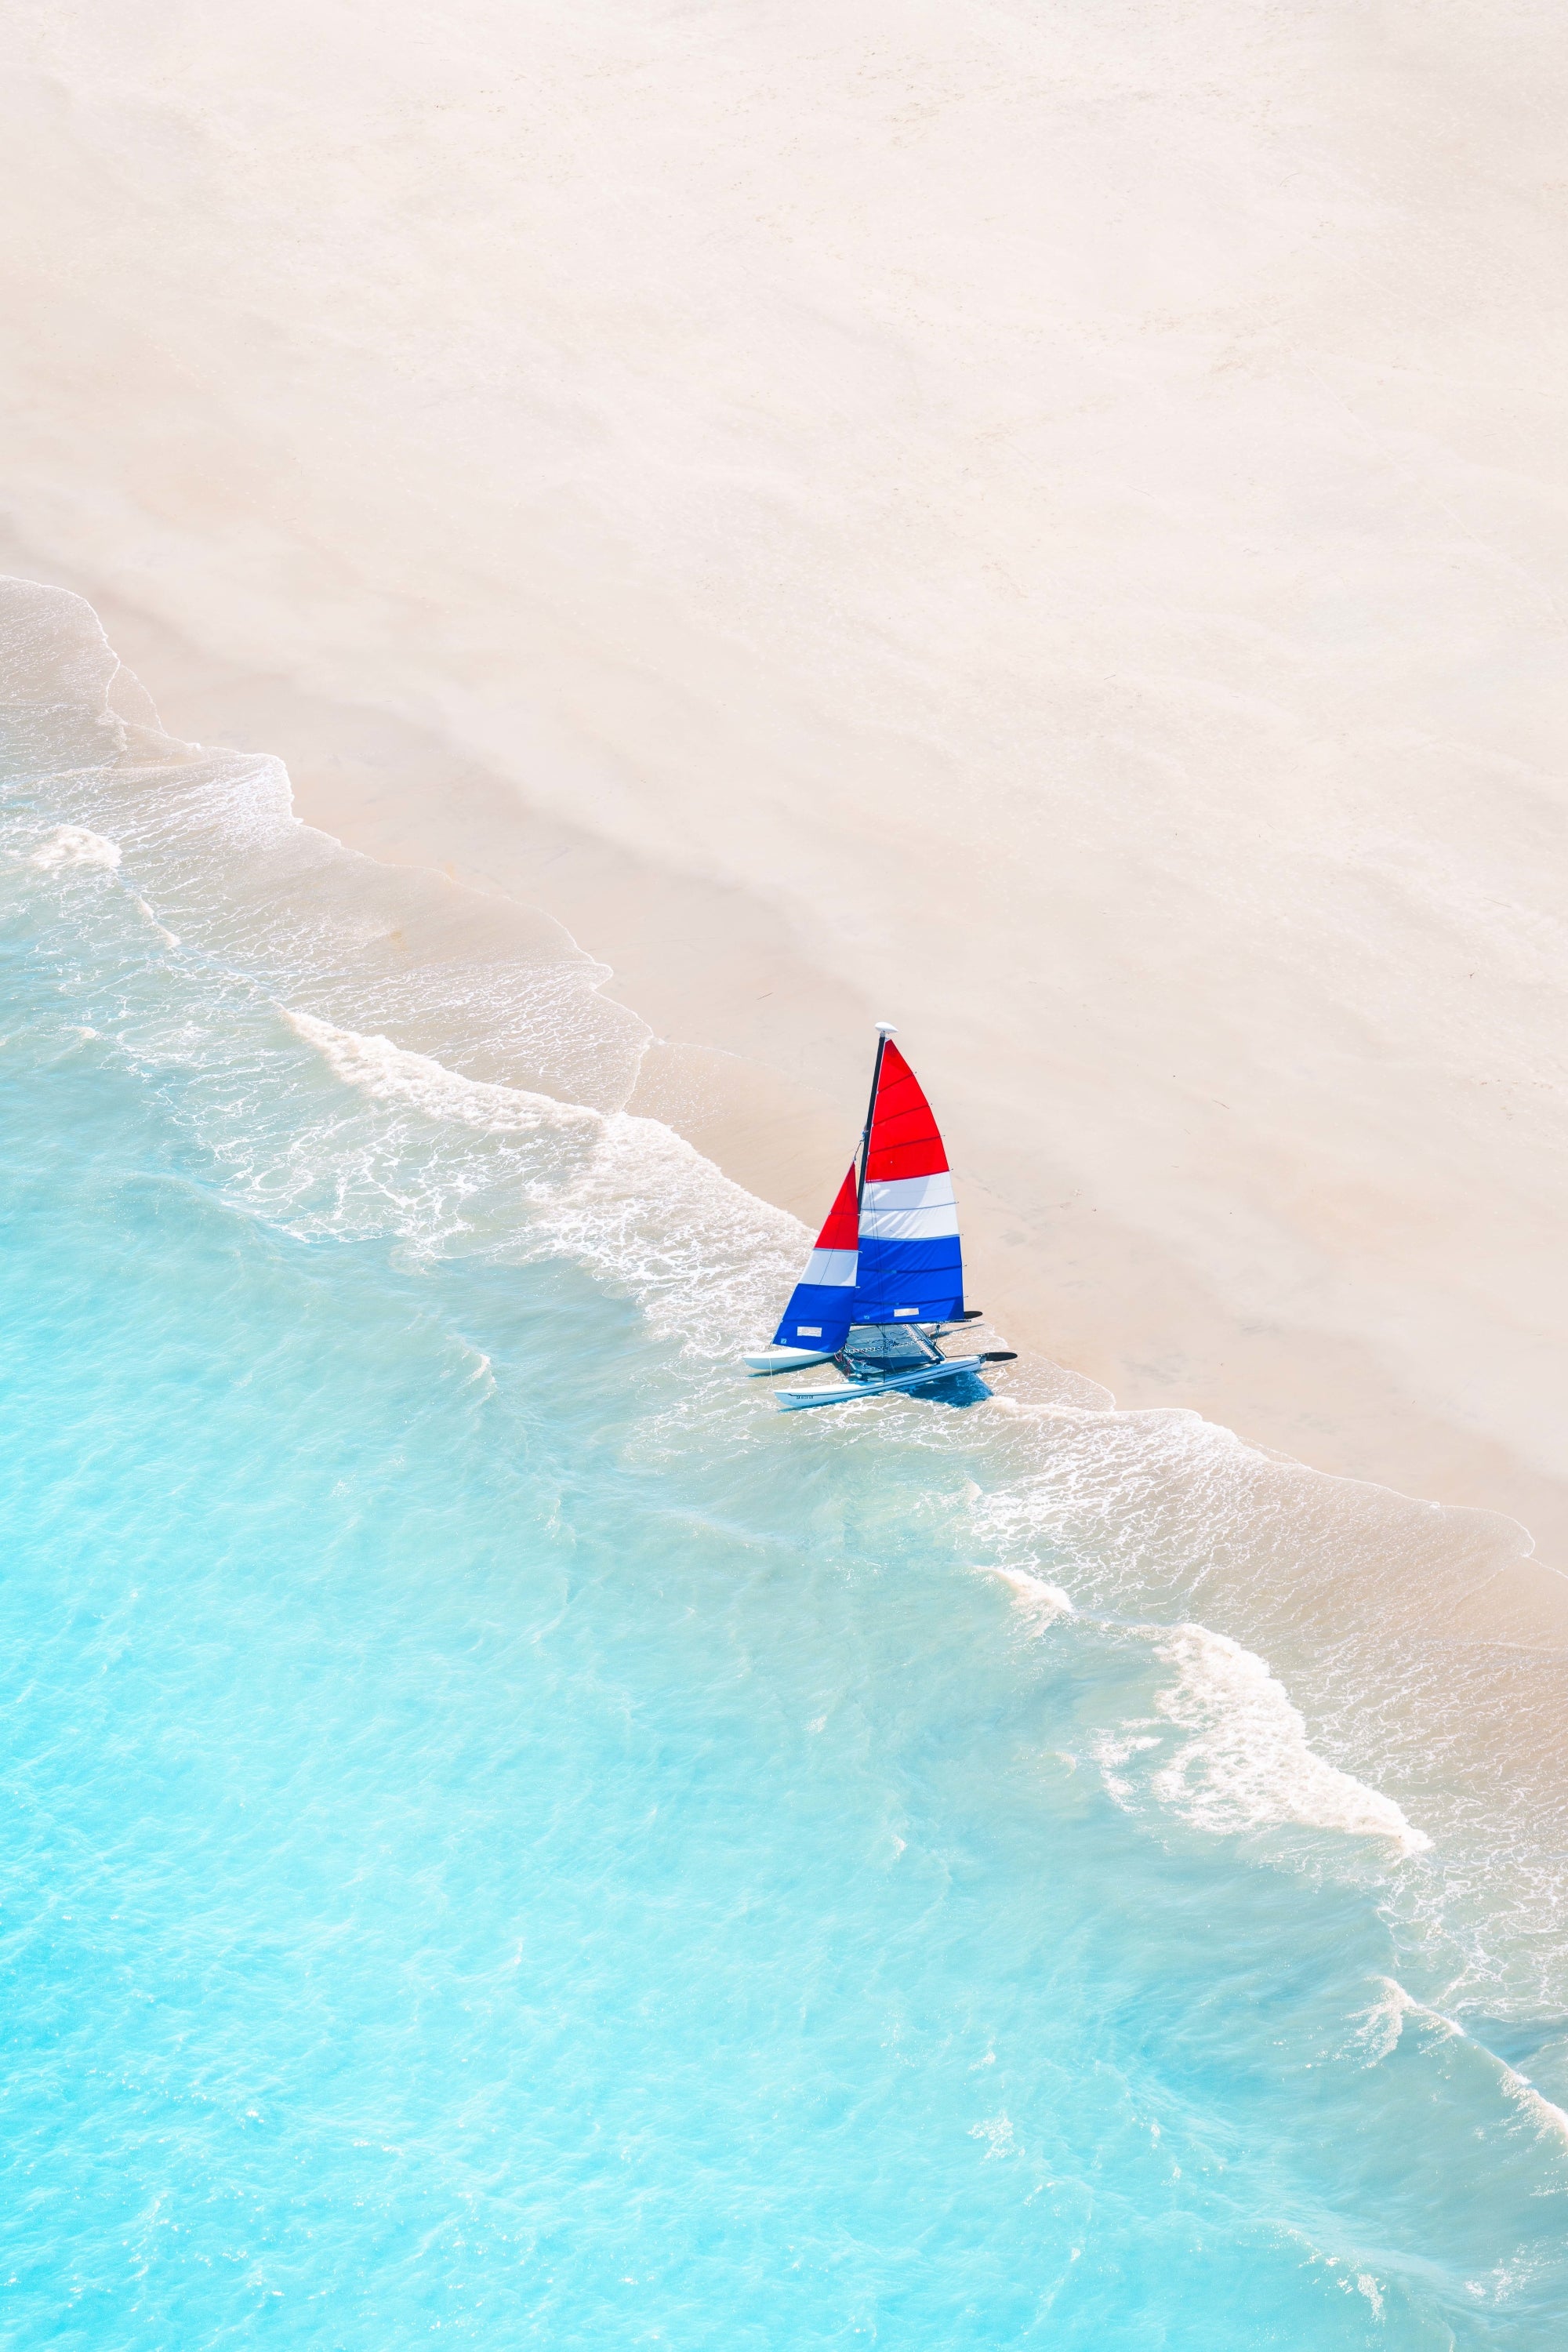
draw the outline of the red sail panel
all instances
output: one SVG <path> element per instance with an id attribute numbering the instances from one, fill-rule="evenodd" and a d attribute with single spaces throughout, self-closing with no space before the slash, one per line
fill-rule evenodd
<path id="1" fill-rule="evenodd" d="M 855 1252 L 858 1245 L 858 1214 L 856 1170 L 852 1164 L 836 1198 L 816 1244 L 816 1250 Z"/>
<path id="2" fill-rule="evenodd" d="M 866 1169 L 867 1183 L 900 1180 L 944 1172 L 949 1165 L 933 1115 L 916 1078 L 896 1046 L 889 1040 L 883 1051 Z"/>

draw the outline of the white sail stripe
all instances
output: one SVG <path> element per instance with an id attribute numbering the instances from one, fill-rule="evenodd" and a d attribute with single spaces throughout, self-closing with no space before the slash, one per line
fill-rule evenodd
<path id="1" fill-rule="evenodd" d="M 924 1208 L 953 1204 L 954 1199 L 950 1171 L 945 1171 L 924 1176 L 865 1183 L 861 1213 Z"/>
<path id="2" fill-rule="evenodd" d="M 801 1279 L 804 1284 L 818 1286 L 853 1287 L 857 1279 L 858 1252 L 816 1249 L 811 1253 Z"/>
<path id="3" fill-rule="evenodd" d="M 873 1238 L 886 1241 L 924 1239 L 958 1235 L 957 1208 L 952 1202 L 926 1207 L 891 1210 L 862 1214 L 860 1227 L 862 1241 Z"/>

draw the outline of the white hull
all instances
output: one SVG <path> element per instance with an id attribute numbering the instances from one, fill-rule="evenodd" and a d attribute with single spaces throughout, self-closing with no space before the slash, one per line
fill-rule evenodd
<path id="1" fill-rule="evenodd" d="M 742 1360 L 753 1375 L 771 1374 L 809 1368 L 814 1365 L 832 1360 L 832 1351 L 818 1352 L 776 1345 L 760 1351 L 745 1355 Z"/>
<path id="2" fill-rule="evenodd" d="M 847 1381 L 841 1387 L 784 1391 L 781 1399 L 781 1410 L 797 1410 L 837 1404 L 894 1391 L 909 1391 L 954 1375 L 979 1372 L 986 1359 L 976 1355 L 945 1360 L 902 1373 L 885 1376 L 868 1381 Z"/>

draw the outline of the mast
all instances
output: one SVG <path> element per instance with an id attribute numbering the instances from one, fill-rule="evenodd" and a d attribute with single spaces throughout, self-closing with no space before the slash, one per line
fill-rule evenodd
<path id="1" fill-rule="evenodd" d="M 896 1024 L 878 1023 L 878 1041 L 868 1111 L 860 1144 L 857 1193 L 858 1210 L 863 1202 L 869 1143 L 874 1119 L 884 1054 L 888 1039 L 896 1034 Z"/>

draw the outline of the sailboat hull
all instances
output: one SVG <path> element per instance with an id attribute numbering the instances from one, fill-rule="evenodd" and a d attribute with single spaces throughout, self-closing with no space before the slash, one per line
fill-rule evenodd
<path id="1" fill-rule="evenodd" d="M 742 1360 L 752 1375 L 768 1375 L 805 1369 L 832 1360 L 832 1350 L 816 1351 L 776 1344 L 745 1356 Z"/>
<path id="2" fill-rule="evenodd" d="M 890 1392 L 913 1391 L 951 1378 L 977 1374 L 986 1359 L 978 1355 L 942 1360 L 904 1373 L 883 1376 L 873 1380 L 849 1381 L 837 1388 L 783 1391 L 780 1400 L 781 1410 L 802 1410 L 843 1403 Z"/>

